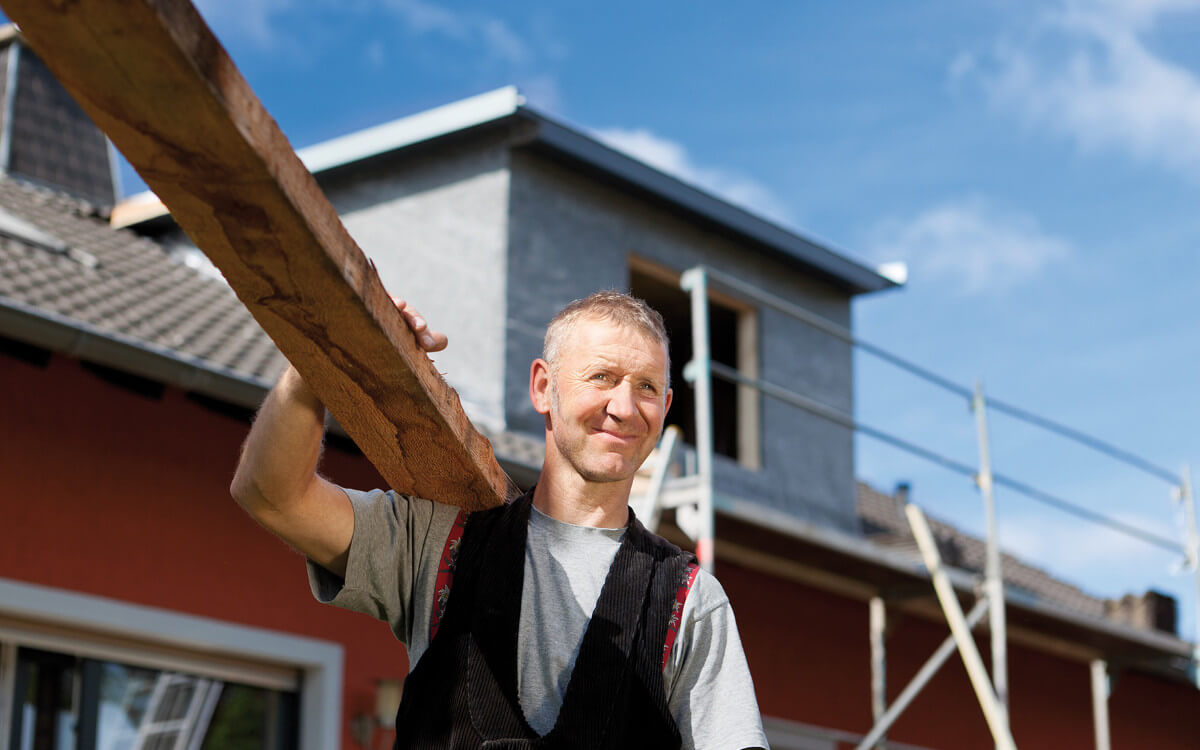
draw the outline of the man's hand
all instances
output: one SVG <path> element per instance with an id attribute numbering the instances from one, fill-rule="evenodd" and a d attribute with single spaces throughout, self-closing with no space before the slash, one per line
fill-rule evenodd
<path id="1" fill-rule="evenodd" d="M 346 495 L 340 488 L 319 476 L 316 471 L 321 451 L 325 409 L 293 367 L 288 367 L 261 407 L 243 447 L 230 492 L 243 508 L 262 525 L 279 536 L 292 547 L 337 575 L 345 576 L 348 549 L 353 535 L 353 511 Z M 424 351 L 435 352 L 445 349 L 448 342 L 444 334 L 429 329 L 423 317 L 403 300 L 393 297 L 393 301 Z"/>
<path id="2" fill-rule="evenodd" d="M 427 352 L 437 352 L 446 348 L 448 341 L 446 335 L 428 328 L 426 321 L 417 311 L 400 298 L 392 297 L 394 303 L 409 327 L 413 332 L 421 348 Z"/>

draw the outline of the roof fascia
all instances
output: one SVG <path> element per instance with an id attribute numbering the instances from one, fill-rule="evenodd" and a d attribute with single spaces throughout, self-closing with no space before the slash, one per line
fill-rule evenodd
<path id="1" fill-rule="evenodd" d="M 406 147 L 505 118 L 514 114 L 522 107 L 524 100 L 515 87 L 510 86 L 456 102 L 300 149 L 296 153 L 311 173 L 316 173 L 345 166 Z"/>
<path id="2" fill-rule="evenodd" d="M 861 538 L 807 522 L 785 513 L 747 500 L 716 492 L 714 496 L 715 509 L 721 514 L 832 551 L 874 567 L 905 577 L 927 581 L 931 579 L 923 563 L 889 550 L 875 547 Z M 1118 623 L 1086 616 L 1006 587 L 1005 606 L 1072 627 L 1089 631 L 1109 641 L 1159 653 L 1164 657 L 1189 659 L 1193 652 L 1192 644 L 1169 634 L 1142 630 Z M 975 595 L 976 577 L 960 570 L 946 569 L 948 575 L 957 592 L 970 596 Z"/>
<path id="3" fill-rule="evenodd" d="M 608 146 L 529 107 L 516 88 L 509 86 L 300 149 L 296 153 L 313 175 L 339 169 L 392 152 L 516 116 L 536 126 L 528 140 L 565 155 L 595 171 L 632 186 L 701 219 L 796 259 L 847 288 L 853 294 L 880 291 L 898 286 L 896 282 L 863 265 L 665 173 Z M 125 200 L 138 208 L 125 214 L 120 203 L 114 213 L 114 226 L 131 226 L 153 222 L 168 214 L 162 204 L 143 194 Z"/>
<path id="4" fill-rule="evenodd" d="M 899 286 L 896 282 L 867 267 L 774 223 L 654 168 L 604 144 L 594 138 L 555 121 L 526 106 L 521 106 L 518 114 L 536 124 L 537 130 L 532 140 L 591 168 L 637 188 L 703 219 L 769 248 L 776 249 L 844 285 L 854 294 L 881 291 Z"/>

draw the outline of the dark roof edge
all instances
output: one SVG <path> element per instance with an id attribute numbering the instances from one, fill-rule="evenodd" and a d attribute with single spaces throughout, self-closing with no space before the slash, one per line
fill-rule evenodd
<path id="1" fill-rule="evenodd" d="M 257 408 L 271 385 L 264 381 L 212 366 L 197 358 L 188 357 L 169 349 L 100 329 L 87 323 L 8 299 L 0 300 L 0 334 L 63 354 L 111 367 L 188 391 L 213 397 L 240 407 Z"/>
<path id="2" fill-rule="evenodd" d="M 296 153 L 314 175 L 341 168 L 454 134 L 516 118 L 535 124 L 534 132 L 525 143 L 540 145 L 563 154 L 603 174 L 655 196 L 666 203 L 769 248 L 775 249 L 841 284 L 853 294 L 875 292 L 897 287 L 901 284 L 853 260 L 610 147 L 591 136 L 530 108 L 515 87 L 508 86 L 299 149 Z M 165 219 L 166 209 L 143 194 L 128 197 L 114 209 L 114 226 L 152 225 Z"/>
<path id="3" fill-rule="evenodd" d="M 713 496 L 716 510 L 731 517 L 811 544 L 830 549 L 871 566 L 929 581 L 931 577 L 922 562 L 889 550 L 878 548 L 861 538 L 806 522 L 792 516 L 747 500 L 718 492 Z M 1115 642 L 1128 644 L 1160 653 L 1163 657 L 1190 659 L 1194 657 L 1194 646 L 1189 642 L 1166 633 L 1140 629 L 1107 620 L 1087 616 L 1053 604 L 1038 600 L 1006 587 L 1006 606 L 1091 631 Z M 977 577 L 955 569 L 946 569 L 951 581 L 960 593 L 974 595 Z"/>
<path id="4" fill-rule="evenodd" d="M 170 349 L 99 329 L 86 323 L 8 299 L 0 299 L 0 335 L 72 357 L 82 359 L 194 393 L 210 397 L 238 407 L 257 409 L 272 386 L 269 382 L 210 365 L 199 359 L 184 356 Z M 539 468 L 518 457 L 497 452 L 497 460 L 513 478 L 531 485 Z M 330 430 L 346 437 L 346 432 L 331 418 Z"/>
<path id="5" fill-rule="evenodd" d="M 657 169 L 574 129 L 541 114 L 523 105 L 517 113 L 537 124 L 536 141 L 604 173 L 765 246 L 777 249 L 843 284 L 854 294 L 874 292 L 896 287 L 900 284 L 876 271 L 751 212 Z"/>

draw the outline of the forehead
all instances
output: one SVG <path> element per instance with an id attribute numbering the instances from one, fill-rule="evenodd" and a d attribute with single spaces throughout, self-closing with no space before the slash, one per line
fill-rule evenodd
<path id="1" fill-rule="evenodd" d="M 577 364 L 583 364 L 587 362 L 618 358 L 629 363 L 666 369 L 667 353 L 662 343 L 649 333 L 636 326 L 596 317 L 582 317 L 574 323 L 561 348 L 562 358 L 569 358 Z"/>

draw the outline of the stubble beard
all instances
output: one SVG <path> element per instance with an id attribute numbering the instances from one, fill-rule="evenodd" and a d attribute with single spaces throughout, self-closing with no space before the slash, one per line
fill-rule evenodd
<path id="1" fill-rule="evenodd" d="M 553 437 L 558 453 L 573 469 L 581 478 L 590 483 L 603 484 L 625 481 L 631 478 L 632 474 L 616 473 L 590 469 L 585 463 L 586 449 L 582 447 L 582 440 L 579 446 L 573 446 L 560 429 L 553 429 Z M 551 369 L 550 386 L 551 425 L 564 425 L 565 421 L 560 418 L 561 412 L 560 401 L 556 383 L 556 374 Z M 583 440 L 587 440 L 585 431 Z"/>

